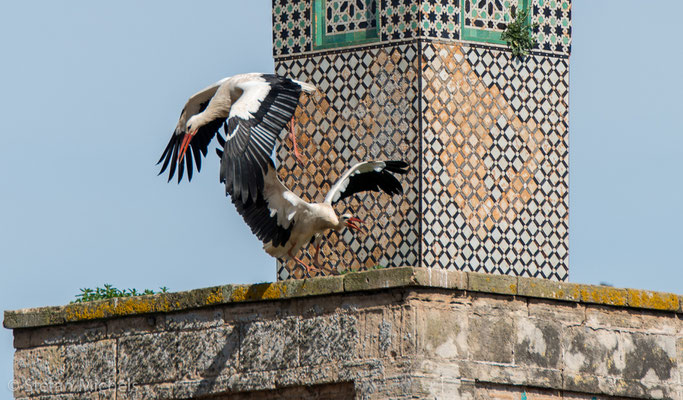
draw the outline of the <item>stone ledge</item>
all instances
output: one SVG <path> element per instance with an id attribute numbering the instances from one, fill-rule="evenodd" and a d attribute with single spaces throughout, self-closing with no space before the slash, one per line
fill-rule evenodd
<path id="1" fill-rule="evenodd" d="M 5 328 L 16 329 L 55 325 L 66 323 L 153 313 L 164 313 L 223 304 L 276 300 L 350 292 L 370 291 L 402 287 L 427 287 L 489 293 L 501 295 L 539 298 L 562 301 L 664 311 L 683 314 L 683 296 L 667 293 L 550 281 L 542 279 L 421 268 L 402 267 L 358 272 L 338 276 L 248 285 L 226 285 L 181 292 L 105 300 L 88 303 L 5 311 L 3 324 Z"/>

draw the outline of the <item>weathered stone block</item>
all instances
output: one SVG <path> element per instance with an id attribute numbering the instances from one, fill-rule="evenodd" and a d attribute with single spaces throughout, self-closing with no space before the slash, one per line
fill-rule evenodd
<path id="1" fill-rule="evenodd" d="M 300 334 L 298 320 L 294 318 L 284 318 L 279 320 L 261 321 L 245 324 L 240 327 L 240 370 L 269 370 L 296 367 L 299 362 L 299 357 Z"/>
<path id="2" fill-rule="evenodd" d="M 64 322 L 63 307 L 44 307 L 39 309 L 26 309 L 11 311 L 4 311 L 4 315 L 3 326 L 8 329 L 23 328 L 60 324 Z"/>
<path id="3" fill-rule="evenodd" d="M 628 295 L 626 289 L 620 289 L 607 286 L 581 285 L 580 284 L 581 302 L 607 305 L 620 306 L 624 306 L 628 304 Z"/>
<path id="4" fill-rule="evenodd" d="M 15 396 L 34 396 L 44 394 L 55 394 L 71 392 L 85 392 L 111 388 L 115 386 L 116 361 L 115 346 L 115 340 L 103 340 L 98 342 L 63 346 L 49 346 L 32 349 L 18 350 L 15 354 L 15 369 L 14 382 Z"/>
<path id="5" fill-rule="evenodd" d="M 464 307 L 446 309 L 442 308 L 420 307 L 416 313 L 418 320 L 418 327 L 420 334 L 418 338 L 418 347 L 420 356 L 450 359 L 467 359 L 469 352 L 468 340 L 469 322 L 470 322 L 467 311 Z"/>
<path id="6" fill-rule="evenodd" d="M 632 289 L 627 289 L 628 299 L 628 304 L 630 307 L 651 309 L 677 312 L 680 307 L 678 296 L 675 294 Z"/>
<path id="7" fill-rule="evenodd" d="M 92 342 L 106 338 L 107 328 L 105 322 L 85 322 L 68 326 L 64 325 L 54 326 L 48 327 L 44 329 L 34 331 L 31 337 L 31 346 L 37 347 L 38 346 Z"/>
<path id="8" fill-rule="evenodd" d="M 344 276 L 332 276 L 325 278 L 317 278 L 305 279 L 299 287 L 291 291 L 292 296 L 301 297 L 324 295 L 325 294 L 340 293 L 344 291 Z"/>
<path id="9" fill-rule="evenodd" d="M 225 299 L 231 302 L 260 301 L 267 300 L 277 300 L 289 298 L 296 296 L 296 293 L 301 293 L 302 289 L 305 284 L 303 280 L 290 280 L 285 282 L 265 283 L 250 285 L 230 285 L 224 286 L 224 290 L 223 295 Z"/>
<path id="10" fill-rule="evenodd" d="M 571 327 L 566 330 L 563 346 L 563 356 L 565 371 L 569 373 L 587 373 L 604 376 L 611 375 L 618 375 L 625 368 L 623 351 L 624 343 L 619 332 L 602 329 L 594 329 L 587 327 Z M 590 392 L 596 388 L 590 386 L 584 390 Z"/>
<path id="11" fill-rule="evenodd" d="M 474 314 L 494 316 L 506 316 L 510 317 L 517 316 L 521 317 L 528 315 L 528 309 L 526 300 L 510 296 L 484 294 L 472 296 L 470 309 Z"/>
<path id="12" fill-rule="evenodd" d="M 429 287 L 439 287 L 449 289 L 455 289 L 466 290 L 468 274 L 460 271 L 453 271 L 437 268 L 414 268 L 414 279 L 417 285 Z"/>
<path id="13" fill-rule="evenodd" d="M 469 329 L 467 341 L 471 359 L 479 361 L 484 361 L 502 363 L 513 363 L 513 357 L 514 341 L 509 339 L 514 338 L 515 333 L 514 320 L 508 316 L 497 316 L 481 315 L 473 314 L 469 320 Z"/>
<path id="14" fill-rule="evenodd" d="M 107 337 L 112 338 L 160 332 L 166 330 L 165 317 L 161 314 L 149 314 L 151 315 L 133 316 L 122 318 L 114 318 L 106 320 L 107 332 Z"/>
<path id="15" fill-rule="evenodd" d="M 377 358 L 396 357 L 399 351 L 400 345 L 398 341 L 400 327 L 400 318 L 396 319 L 393 310 L 369 309 L 361 313 L 362 323 L 362 333 L 360 345 L 363 358 Z"/>
<path id="16" fill-rule="evenodd" d="M 643 310 L 636 310 L 628 308 L 618 308 L 595 305 L 588 305 L 585 312 L 586 318 L 586 325 L 596 328 L 618 329 L 632 331 L 646 331 L 650 333 L 674 335 L 680 330 L 680 324 L 675 315 L 673 314 L 668 315 L 657 311 Z"/>
<path id="17" fill-rule="evenodd" d="M 211 287 L 191 290 L 183 292 L 158 294 L 154 296 L 144 296 L 153 304 L 152 308 L 161 312 L 166 312 L 186 309 L 191 308 L 197 308 L 220 304 L 229 300 L 223 295 L 225 290 L 223 286 L 215 286 Z M 128 305 L 133 306 L 134 304 Z"/>
<path id="18" fill-rule="evenodd" d="M 120 385 L 117 389 L 117 395 L 116 400 L 147 400 L 170 399 L 175 399 L 174 393 L 174 384 L 164 383 L 165 384 L 143 385 L 138 384 L 136 385 Z"/>
<path id="19" fill-rule="evenodd" d="M 561 322 L 566 325 L 581 325 L 585 320 L 586 306 L 580 303 L 566 302 L 561 302 L 542 299 L 529 299 L 528 304 L 528 315 L 530 317 Z"/>
<path id="20" fill-rule="evenodd" d="M 571 301 L 577 302 L 581 300 L 580 284 L 562 283 L 541 279 L 518 277 L 518 290 L 517 294 L 524 296 Z"/>
<path id="21" fill-rule="evenodd" d="M 516 337 L 514 350 L 515 360 L 515 364 L 524 366 L 561 369 L 561 326 L 556 322 L 527 318 L 521 318 L 516 321 Z"/>
<path id="22" fill-rule="evenodd" d="M 180 312 L 168 314 L 165 318 L 166 329 L 171 330 L 205 329 L 218 327 L 224 325 L 225 323 L 222 309 L 217 308 L 198 310 L 192 313 Z"/>
<path id="23" fill-rule="evenodd" d="M 25 328 L 26 329 L 15 329 L 13 333 L 13 345 L 15 349 L 22 349 L 31 347 L 31 337 L 34 330 Z"/>
<path id="24" fill-rule="evenodd" d="M 361 273 L 350 273 L 344 276 L 344 288 L 345 292 L 358 291 L 373 290 L 396 287 L 407 286 L 412 286 L 416 284 L 414 276 L 414 269 L 409 267 L 401 267 L 399 268 L 391 268 L 366 271 Z"/>
<path id="25" fill-rule="evenodd" d="M 505 365 L 495 364 L 478 361 L 464 361 L 460 363 L 460 374 L 463 381 L 467 380 L 482 383 L 486 382 L 491 383 L 504 384 L 522 386 L 531 386 L 551 388 L 561 388 L 563 379 L 561 370 L 538 368 L 531 368 L 523 366 L 518 366 L 509 364 Z"/>
<path id="26" fill-rule="evenodd" d="M 463 387 L 462 376 L 459 368 L 451 363 L 442 363 L 425 360 L 419 367 L 419 373 L 413 376 L 413 389 L 412 393 L 423 396 L 419 398 L 432 399 L 468 399 L 467 395 L 470 390 L 468 387 Z M 402 392 L 407 394 L 407 391 Z"/>
<path id="27" fill-rule="evenodd" d="M 673 383 L 678 381 L 676 359 L 676 339 L 672 336 L 654 335 L 635 333 L 631 335 L 624 336 L 624 367 L 621 375 L 625 379 L 642 381 L 646 386 L 654 384 Z"/>
<path id="28" fill-rule="evenodd" d="M 356 353 L 360 335 L 358 317 L 347 314 L 333 314 L 333 315 L 305 319 L 300 322 L 300 336 L 309 339 L 301 341 L 300 360 L 300 365 L 316 365 L 353 359 Z"/>
<path id="29" fill-rule="evenodd" d="M 467 290 L 473 291 L 484 292 L 499 294 L 508 294 L 513 295 L 517 294 L 517 277 L 500 275 L 495 275 L 479 273 L 468 273 L 468 283 Z"/>
<path id="30" fill-rule="evenodd" d="M 422 308 L 414 303 L 416 301 L 411 301 L 409 305 L 402 307 L 401 314 L 401 327 L 399 336 L 400 346 L 400 355 L 404 357 L 413 357 L 419 352 L 418 347 L 418 337 L 417 333 L 418 329 L 418 314 Z"/>
<path id="31" fill-rule="evenodd" d="M 231 325 L 202 331 L 170 332 L 123 337 L 119 340 L 118 351 L 118 361 L 119 369 L 118 380 L 120 384 L 131 382 L 135 384 L 147 384 L 173 380 L 212 377 L 236 367 L 238 339 L 237 331 Z"/>

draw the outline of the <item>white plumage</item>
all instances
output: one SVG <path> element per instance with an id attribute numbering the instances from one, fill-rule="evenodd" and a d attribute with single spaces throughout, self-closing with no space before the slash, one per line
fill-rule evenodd
<path id="1" fill-rule="evenodd" d="M 179 183 L 186 168 L 189 181 L 192 177 L 194 160 L 197 170 L 201 170 L 201 159 L 206 155 L 209 144 L 216 135 L 223 148 L 221 152 L 221 181 L 225 183 L 227 192 L 233 196 L 239 196 L 246 200 L 250 196 L 253 200 L 263 188 L 263 177 L 267 171 L 273 149 L 280 133 L 292 118 L 302 91 L 310 93 L 316 90 L 314 85 L 273 75 L 249 73 L 223 79 L 191 96 L 182 111 L 174 132 L 158 163 L 163 162 L 160 175 L 170 166 L 169 182 L 177 171 Z M 227 139 L 222 138 L 218 132 L 222 125 Z"/>
<path id="2" fill-rule="evenodd" d="M 340 230 L 345 227 L 360 230 L 356 223 L 363 222 L 349 214 L 338 216 L 331 205 L 353 194 L 365 191 L 383 191 L 389 194 L 400 194 L 403 190 L 401 184 L 392 173 L 406 174 L 408 165 L 401 161 L 371 161 L 357 164 L 345 172 L 339 180 L 333 185 L 322 203 L 308 203 L 285 187 L 278 177 L 272 163 L 265 176 L 263 193 L 257 200 L 244 202 L 237 198 L 231 199 L 252 230 L 264 243 L 264 250 L 273 257 L 284 259 L 293 259 L 303 266 L 309 272 L 314 269 L 303 262 L 297 255 L 301 248 L 310 242 L 316 236 L 316 264 L 318 260 L 321 234 L 329 230 Z"/>

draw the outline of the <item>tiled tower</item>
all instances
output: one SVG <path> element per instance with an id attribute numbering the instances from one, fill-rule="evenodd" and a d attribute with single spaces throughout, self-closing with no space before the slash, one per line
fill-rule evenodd
<path id="1" fill-rule="evenodd" d="M 368 159 L 402 159 L 412 164 L 411 172 L 403 178 L 405 197 L 369 194 L 337 206 L 339 212 L 349 209 L 366 220 L 367 234 L 331 233 L 324 242 L 323 252 L 327 267 L 359 269 L 410 265 L 566 280 L 568 276 L 568 80 L 571 36 L 571 0 L 273 0 L 273 41 L 276 73 L 315 83 L 321 92 L 305 99 L 296 114 L 298 136 L 306 164 L 302 169 L 289 154 L 289 140 L 277 150 L 283 182 L 306 200 L 321 201 L 329 187 L 348 166 Z M 529 57 L 516 60 L 500 37 L 513 9 L 530 9 L 539 45 Z M 278 264 L 278 279 L 303 276 L 302 268 Z"/>

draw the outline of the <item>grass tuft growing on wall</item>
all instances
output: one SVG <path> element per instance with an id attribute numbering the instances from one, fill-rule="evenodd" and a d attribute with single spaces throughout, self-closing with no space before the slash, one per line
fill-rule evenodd
<path id="1" fill-rule="evenodd" d="M 96 287 L 95 289 L 89 288 L 80 288 L 81 293 L 76 295 L 76 299 L 70 303 L 82 303 L 99 300 L 123 297 L 129 297 L 155 294 L 168 292 L 168 288 L 164 287 L 160 287 L 159 293 L 149 289 L 144 289 L 142 292 L 135 289 L 125 289 L 121 290 L 116 288 L 109 284 L 104 284 L 104 287 Z"/>

